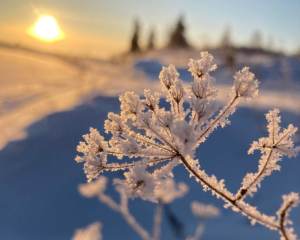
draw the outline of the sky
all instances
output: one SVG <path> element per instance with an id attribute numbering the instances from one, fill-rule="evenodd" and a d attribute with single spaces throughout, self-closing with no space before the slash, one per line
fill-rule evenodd
<path id="1" fill-rule="evenodd" d="M 264 46 L 268 46 L 272 43 L 274 48 L 291 53 L 300 48 L 300 0 L 266 0 L 262 1 L 254 0 L 249 1 L 233 0 L 212 0 L 208 1 L 198 0 L 153 0 L 149 1 L 133 0 L 15 0 L 0 0 L 1 5 L 0 14 L 0 41 L 31 47 L 48 51 L 54 51 L 72 55 L 87 56 L 105 58 L 127 51 L 133 28 L 133 19 L 138 18 L 141 25 L 141 46 L 145 45 L 151 29 L 155 30 L 157 47 L 162 47 L 167 43 L 169 34 L 180 15 L 184 15 L 187 29 L 187 37 L 192 46 L 199 47 L 210 45 L 214 46 L 218 44 L 226 28 L 230 27 L 233 41 L 239 45 L 248 44 L 254 31 L 259 30 L 262 34 Z M 42 14 L 53 15 L 66 37 L 60 41 L 46 42 L 29 35 L 28 31 Z"/>

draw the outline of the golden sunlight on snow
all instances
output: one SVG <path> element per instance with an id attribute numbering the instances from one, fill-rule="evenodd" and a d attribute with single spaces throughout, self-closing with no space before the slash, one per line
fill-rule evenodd
<path id="1" fill-rule="evenodd" d="M 62 39 L 64 36 L 64 35 L 57 23 L 57 22 L 54 17 L 47 15 L 43 15 L 45 16 L 40 16 L 39 18 L 30 30 L 30 34 L 40 39 L 48 41 L 54 41 Z"/>
<path id="2" fill-rule="evenodd" d="M 15 140 L 25 138 L 27 133 L 27 127 L 50 114 L 71 109 L 100 95 L 105 96 L 117 96 L 122 93 L 133 89 L 137 92 L 142 93 L 144 88 L 150 84 L 145 80 L 141 79 L 139 74 L 133 72 L 131 66 L 124 65 L 120 71 L 116 69 L 116 65 L 108 62 L 95 62 L 88 60 L 82 59 L 81 65 L 86 66 L 84 69 L 78 68 L 66 60 L 49 55 L 44 55 L 28 51 L 0 48 L 0 150 L 9 142 Z"/>

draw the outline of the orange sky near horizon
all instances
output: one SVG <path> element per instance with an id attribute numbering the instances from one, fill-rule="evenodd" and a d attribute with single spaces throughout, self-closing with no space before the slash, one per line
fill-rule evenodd
<path id="1" fill-rule="evenodd" d="M 57 52 L 70 55 L 104 58 L 126 52 L 129 48 L 133 27 L 133 20 L 137 17 L 141 22 L 141 46 L 145 46 L 149 36 L 150 30 L 154 28 L 156 33 L 156 47 L 162 47 L 167 43 L 169 35 L 180 14 L 184 14 L 188 40 L 192 46 L 199 48 L 207 45 L 214 46 L 218 45 L 226 27 L 230 26 L 232 31 L 232 38 L 235 44 L 239 45 L 248 44 L 254 31 L 259 30 L 262 34 L 264 46 L 268 47 L 269 39 L 273 39 L 275 50 L 293 53 L 300 48 L 300 17 L 299 13 L 300 1 L 296 0 L 287 1 L 281 0 L 267 0 L 263 1 L 257 0 L 249 1 L 230 0 L 226 1 L 220 0 L 207 1 L 203 0 L 153 0 L 149 1 L 131 0 L 50 0 L 2 0 L 0 11 L 0 41 L 51 52 Z M 40 15 L 52 15 L 65 34 L 65 38 L 59 41 L 45 42 L 29 35 L 27 30 L 36 22 Z"/>
<path id="2" fill-rule="evenodd" d="M 101 58 L 107 58 L 121 53 L 127 50 L 129 43 L 125 38 L 117 38 L 113 35 L 107 34 L 107 30 L 103 31 L 100 26 L 99 31 L 90 31 L 89 28 L 101 23 L 101 18 L 94 19 L 84 14 L 79 13 L 75 14 L 62 8 L 53 7 L 58 3 L 54 0 L 53 5 L 49 3 L 42 6 L 40 5 L 34 5 L 32 1 L 8 0 L 6 4 L 4 0 L 3 6 L 7 5 L 7 9 L 4 8 L 0 9 L 0 42 L 21 46 L 47 52 L 63 54 L 74 56 L 79 56 Z M 48 15 L 53 16 L 64 35 L 64 37 L 58 40 L 52 41 L 46 41 L 41 38 L 37 38 L 32 32 L 32 28 L 39 18 L 44 15 Z M 128 36 L 130 38 L 130 30 Z M 13 17 L 14 15 L 19 17 Z"/>
<path id="3" fill-rule="evenodd" d="M 64 38 L 56 41 L 45 41 L 29 34 L 28 31 L 30 28 L 19 27 L 15 26 L 0 26 L 0 31 L 2 34 L 0 41 L 11 44 L 31 48 L 42 51 L 49 52 L 55 52 L 68 55 L 75 56 L 80 56 L 102 58 L 108 58 L 114 55 L 118 54 L 123 51 L 128 47 L 128 42 L 116 40 L 108 36 L 98 37 L 94 37 L 90 38 L 81 36 L 75 33 L 66 34 Z M 112 50 L 112 45 L 114 46 Z"/>

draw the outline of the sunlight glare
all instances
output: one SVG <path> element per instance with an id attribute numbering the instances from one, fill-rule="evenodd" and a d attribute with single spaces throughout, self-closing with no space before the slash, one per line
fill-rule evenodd
<path id="1" fill-rule="evenodd" d="M 63 38 L 63 34 L 58 25 L 54 17 L 48 15 L 46 16 L 41 16 L 34 25 L 31 31 L 32 31 L 32 35 L 41 39 L 51 41 L 58 40 Z"/>

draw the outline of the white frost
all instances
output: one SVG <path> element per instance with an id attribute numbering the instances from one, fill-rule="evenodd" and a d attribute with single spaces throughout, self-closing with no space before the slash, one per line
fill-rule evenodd
<path id="1" fill-rule="evenodd" d="M 209 190 L 218 198 L 223 199 L 226 207 L 230 207 L 235 211 L 240 212 L 251 220 L 251 224 L 258 223 L 287 235 L 286 240 L 293 239 L 292 227 L 286 229 L 285 225 L 289 223 L 288 219 L 283 218 L 282 223 L 274 216 L 268 216 L 258 211 L 256 207 L 244 202 L 244 198 L 256 192 L 264 177 L 270 175 L 273 170 L 281 170 L 277 163 L 285 156 L 292 157 L 298 154 L 300 147 L 294 147 L 292 137 L 297 130 L 292 124 L 280 132 L 280 124 L 279 110 L 275 109 L 267 114 L 269 136 L 254 142 L 249 150 L 250 154 L 256 149 L 261 151 L 262 156 L 259 162 L 257 173 L 248 173 L 243 180 L 242 186 L 236 194 L 227 190 L 224 179 L 219 179 L 214 175 L 208 176 L 203 168 L 201 169 L 199 161 L 194 159 L 195 151 L 199 145 L 206 141 L 210 134 L 220 126 L 224 127 L 230 123 L 229 118 L 235 111 L 241 99 L 254 98 L 258 96 L 258 82 L 246 66 L 234 75 L 234 83 L 226 105 L 218 112 L 214 101 L 217 93 L 213 85 L 215 80 L 209 73 L 217 68 L 211 55 L 204 51 L 199 61 L 190 60 L 189 70 L 195 79 L 188 89 L 184 86 L 174 65 L 162 69 L 159 76 L 163 89 L 167 94 L 166 99 L 171 109 L 159 108 L 160 94 L 144 90 L 144 99 L 132 92 L 128 92 L 120 96 L 121 108 L 120 114 L 109 113 L 105 126 L 106 133 L 111 133 L 110 141 L 105 141 L 96 130 L 92 129 L 90 134 L 84 136 L 86 143 L 81 142 L 77 150 L 84 154 L 75 159 L 79 162 L 85 162 L 84 170 L 89 180 L 98 177 L 99 173 L 105 170 L 115 171 L 130 169 L 124 173 L 125 179 L 117 179 L 115 182 L 124 202 L 125 197 L 141 197 L 143 200 L 169 202 L 182 195 L 186 189 L 181 187 L 177 189 L 171 180 L 165 180 L 166 177 L 173 177 L 173 169 L 182 163 L 192 177 L 201 183 L 205 191 Z M 127 163 L 107 163 L 107 155 L 115 155 L 120 161 L 124 157 L 144 159 Z M 111 200 L 100 194 L 103 201 L 111 205 L 115 209 L 119 209 Z M 147 234 L 138 227 L 143 236 L 148 239 Z M 156 166 L 154 172 L 149 168 Z M 133 226 L 137 226 L 135 220 Z M 169 193 L 164 195 L 163 192 Z"/>
<path id="2" fill-rule="evenodd" d="M 77 229 L 75 232 L 73 238 L 72 236 L 72 240 L 102 240 L 102 235 L 101 233 L 102 225 L 100 222 L 96 222 L 92 224 L 91 224 L 85 228 L 81 229 Z"/>

